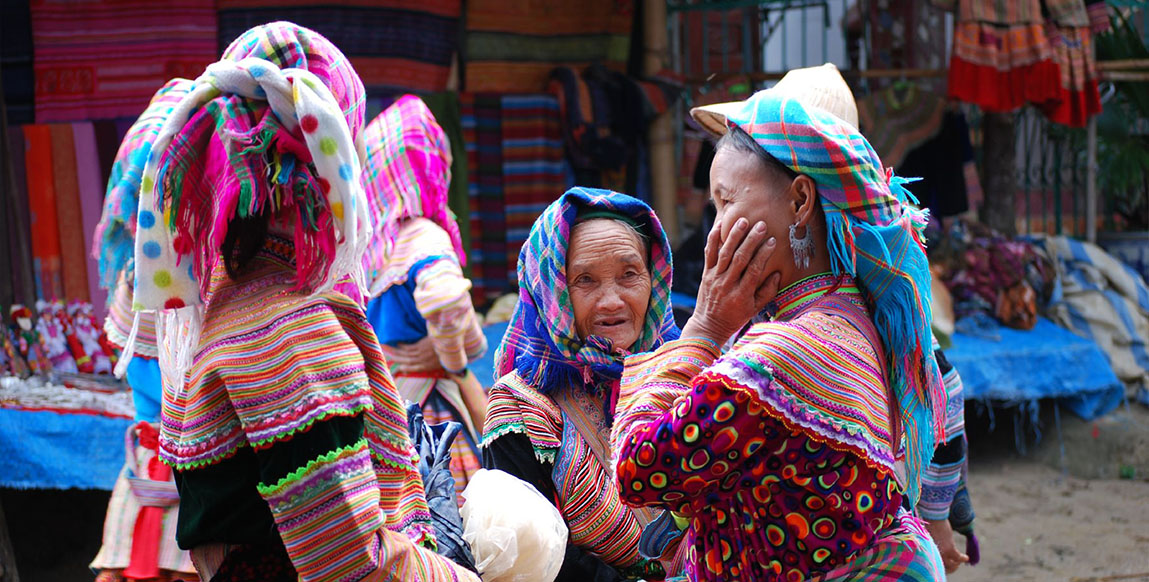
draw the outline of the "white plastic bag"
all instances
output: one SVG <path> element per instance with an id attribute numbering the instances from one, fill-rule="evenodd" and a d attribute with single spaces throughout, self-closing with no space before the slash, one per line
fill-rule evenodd
<path id="1" fill-rule="evenodd" d="M 531 485 L 503 471 L 480 469 L 471 478 L 462 495 L 465 500 L 461 512 L 464 523 L 464 540 L 469 543 L 483 582 L 554 582 L 563 561 L 568 538 L 568 529 L 559 511 Z"/>

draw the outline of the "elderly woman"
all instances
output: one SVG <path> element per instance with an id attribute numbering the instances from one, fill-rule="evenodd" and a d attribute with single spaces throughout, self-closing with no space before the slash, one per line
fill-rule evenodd
<path id="1" fill-rule="evenodd" d="M 379 225 L 365 261 L 373 298 L 367 306 L 367 316 L 392 367 L 400 397 L 419 404 L 428 423 L 457 421 L 466 428 L 451 446 L 450 469 L 455 482 L 456 500 L 480 465 L 477 441 L 486 410 L 486 397 L 478 380 L 466 367 L 484 353 L 488 346 L 469 296 L 471 284 L 460 268 L 466 261 L 459 230 L 447 205 L 451 160 L 450 141 L 424 102 L 414 95 L 403 96 L 367 125 L 365 136 L 367 157 L 363 183 Z M 430 347 L 430 363 L 412 354 L 420 342 Z"/>
<path id="2" fill-rule="evenodd" d="M 664 565 L 640 556 L 639 541 L 644 527 L 655 517 L 649 512 L 624 506 L 611 482 L 609 433 L 624 355 L 652 350 L 678 335 L 670 309 L 671 258 L 669 245 L 657 218 L 647 205 L 629 196 L 604 190 L 573 188 L 548 207 L 536 221 L 518 259 L 519 299 L 509 328 L 495 356 L 499 380 L 490 391 L 482 448 L 485 466 L 507 472 L 533 485 L 557 507 L 569 526 L 569 544 L 557 581 L 604 581 L 665 575 Z"/>
<path id="3" fill-rule="evenodd" d="M 844 121 L 817 106 L 768 89 L 743 102 L 693 110 L 695 118 L 721 137 L 711 171 L 711 191 L 718 217 L 708 241 L 705 272 L 697 310 L 683 330 L 681 339 L 627 360 L 613 434 L 619 492 L 629 505 L 667 507 L 688 522 L 689 574 L 693 580 L 944 580 L 942 561 L 922 522 L 903 509 L 916 504 L 922 471 L 932 456 L 945 395 L 929 343 L 929 273 L 921 239 L 924 214 L 912 207 L 901 181 L 886 172 L 866 140 Z M 766 321 L 753 325 L 724 356 L 718 349 L 764 308 Z M 836 71 L 828 70 L 846 90 Z"/>
<path id="4" fill-rule="evenodd" d="M 435 547 L 427 506 L 404 411 L 358 297 L 364 285 L 361 264 L 371 227 L 360 179 L 364 88 L 344 55 L 324 37 L 294 24 L 281 22 L 255 27 L 233 42 L 177 105 L 156 139 L 143 175 L 135 250 L 135 309 L 155 310 L 164 393 L 159 456 L 174 469 L 181 502 L 176 536 L 203 580 L 478 580 L 474 575 L 424 547 Z"/>

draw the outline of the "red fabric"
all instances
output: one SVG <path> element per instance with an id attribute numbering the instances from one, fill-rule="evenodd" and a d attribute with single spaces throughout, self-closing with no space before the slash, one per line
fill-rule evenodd
<path id="1" fill-rule="evenodd" d="M 1056 102 L 1040 105 L 1039 109 L 1053 122 L 1073 127 L 1086 127 L 1089 118 L 1101 112 L 1102 108 L 1097 84 L 1093 82 L 1086 85 L 1082 91 L 1075 91 L 1064 88 L 1060 89 L 1060 97 Z"/>
<path id="2" fill-rule="evenodd" d="M 965 102 L 977 104 L 986 112 L 1014 112 L 1027 103 L 1040 104 L 1055 100 L 1061 93 L 1060 70 L 1057 64 L 1048 60 L 1004 71 L 989 67 L 977 65 L 958 58 L 953 58 L 950 64 L 948 80 L 949 97 Z"/>
<path id="3" fill-rule="evenodd" d="M 130 580 L 139 580 L 160 577 L 158 562 L 159 545 L 162 533 L 164 509 L 160 507 L 141 507 L 133 530 L 132 547 L 129 566 L 124 571 L 124 577 Z M 146 468 L 147 478 L 159 481 L 168 481 L 171 477 L 171 468 L 161 462 L 157 454 L 149 460 Z M 140 445 L 155 452 L 158 446 L 158 432 L 148 423 L 142 422 L 137 425 Z"/>

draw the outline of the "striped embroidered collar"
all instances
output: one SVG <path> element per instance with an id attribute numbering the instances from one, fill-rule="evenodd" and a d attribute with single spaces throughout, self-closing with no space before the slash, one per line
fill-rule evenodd
<path id="1" fill-rule="evenodd" d="M 849 277 L 839 277 L 827 272 L 809 277 L 791 285 L 780 292 L 776 297 L 767 307 L 767 312 L 774 321 L 783 321 L 791 319 L 803 311 L 805 307 L 814 301 L 830 293 L 849 294 L 860 295 L 860 291 L 853 279 Z"/>

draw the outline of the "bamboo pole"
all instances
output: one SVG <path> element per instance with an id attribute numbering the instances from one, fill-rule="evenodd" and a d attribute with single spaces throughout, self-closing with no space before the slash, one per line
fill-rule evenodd
<path id="1" fill-rule="evenodd" d="M 1087 128 L 1087 155 L 1086 178 L 1086 241 L 1096 244 L 1097 234 L 1097 217 L 1098 203 L 1097 180 L 1097 116 L 1089 117 Z"/>
<path id="2" fill-rule="evenodd" d="M 1130 60 L 1097 61 L 1097 67 L 1100 79 L 1114 81 L 1149 81 L 1149 59 L 1128 59 Z M 944 77 L 948 75 L 948 70 L 944 68 L 937 69 L 884 69 L 844 70 L 840 73 L 847 78 L 861 79 L 884 78 L 929 78 Z M 775 81 L 781 79 L 787 71 L 773 71 L 769 72 L 712 74 L 707 76 L 692 76 L 687 79 L 687 84 L 698 85 L 722 82 L 732 79 L 743 79 L 753 82 Z"/>
<path id="3" fill-rule="evenodd" d="M 1149 69 L 1149 59 L 1124 59 L 1120 60 L 1115 60 L 1099 61 L 1096 63 L 1097 69 L 1102 71 L 1111 70 L 1144 69 Z"/>
<path id="4" fill-rule="evenodd" d="M 679 223 L 674 155 L 673 112 L 668 110 L 659 116 L 651 123 L 647 134 L 650 157 L 652 196 L 655 210 L 673 247 L 677 244 L 679 237 Z M 668 20 L 665 0 L 646 0 L 643 6 L 644 18 L 644 73 L 649 76 L 657 74 L 668 66 Z"/>
<path id="5" fill-rule="evenodd" d="M 1099 71 L 1099 76 L 1100 80 L 1115 81 L 1140 82 L 1149 81 L 1149 71 L 1126 71 Z"/>

